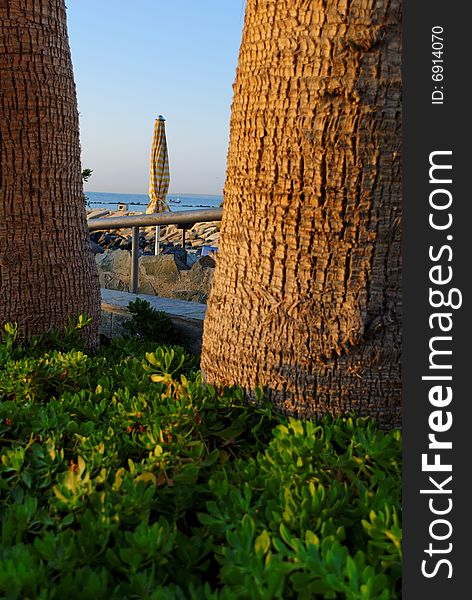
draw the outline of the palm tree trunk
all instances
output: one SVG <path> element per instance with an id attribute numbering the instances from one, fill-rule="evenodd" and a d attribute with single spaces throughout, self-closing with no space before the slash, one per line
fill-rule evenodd
<path id="1" fill-rule="evenodd" d="M 401 263 L 401 0 L 248 0 L 234 92 L 221 239 L 215 277 L 204 327 L 202 365 L 207 381 L 218 385 L 239 384 L 250 390 L 260 383 L 277 407 L 290 414 L 304 416 L 353 411 L 375 417 L 385 426 L 401 424 L 401 300 L 400 289 Z"/>
<path id="2" fill-rule="evenodd" d="M 70 316 L 79 312 L 93 317 L 95 321 L 87 333 L 89 345 L 94 346 L 98 341 L 100 294 L 97 271 L 90 247 L 82 188 L 77 102 L 67 32 L 65 4 L 63 0 L 13 0 L 0 3 L 0 322 L 11 321 L 19 324 L 22 337 L 66 325 Z"/>

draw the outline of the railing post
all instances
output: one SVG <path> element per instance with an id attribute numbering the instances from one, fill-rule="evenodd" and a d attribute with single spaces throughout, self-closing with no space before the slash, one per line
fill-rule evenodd
<path id="1" fill-rule="evenodd" d="M 139 264 L 138 262 L 139 258 L 139 233 L 140 229 L 139 226 L 134 226 L 132 229 L 132 241 L 131 264 L 131 293 L 137 294 L 138 286 Z"/>

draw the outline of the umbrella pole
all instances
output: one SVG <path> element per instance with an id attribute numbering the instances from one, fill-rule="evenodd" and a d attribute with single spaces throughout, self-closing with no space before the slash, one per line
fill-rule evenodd
<path id="1" fill-rule="evenodd" d="M 160 227 L 159 225 L 155 227 L 155 256 L 159 255 L 160 247 Z"/>

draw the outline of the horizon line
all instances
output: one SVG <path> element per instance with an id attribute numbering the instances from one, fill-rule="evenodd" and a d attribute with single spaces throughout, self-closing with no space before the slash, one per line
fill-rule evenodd
<path id="1" fill-rule="evenodd" d="M 202 193 L 180 192 L 171 192 L 166 195 L 169 196 L 208 196 L 223 197 L 223 193 Z M 88 190 L 84 190 L 84 194 L 89 193 L 111 194 L 124 195 L 140 195 L 149 197 L 149 193 L 137 192 L 116 192 L 106 191 Z"/>

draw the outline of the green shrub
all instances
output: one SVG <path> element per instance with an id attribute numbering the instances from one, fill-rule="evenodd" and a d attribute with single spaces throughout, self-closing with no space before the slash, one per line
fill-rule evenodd
<path id="1" fill-rule="evenodd" d="M 135 336 L 144 341 L 149 341 L 155 344 L 170 344 L 175 343 L 176 339 L 175 331 L 171 320 L 164 312 L 155 310 L 148 301 L 138 298 L 133 302 L 129 302 L 128 309 L 132 316 L 130 320 L 124 322 L 123 326 L 129 335 Z"/>
<path id="2" fill-rule="evenodd" d="M 70 350 L 84 350 L 85 344 L 82 330 L 89 326 L 92 319 L 83 314 L 79 314 L 70 318 L 68 325 L 61 330 L 52 330 L 38 335 L 30 336 L 27 340 L 23 340 L 21 344 L 18 341 L 18 328 L 16 324 L 6 323 L 3 327 L 3 331 L 0 330 L 0 367 L 6 360 L 14 358 L 39 356 L 48 351 L 55 350 L 66 352 Z"/>
<path id="3" fill-rule="evenodd" d="M 79 350 L 31 352 L 16 343 L 11 330 L 0 347 L 0 508 L 1 530 L 0 561 L 0 596 L 8 598 L 79 599 L 112 598 L 199 599 L 345 598 L 349 600 L 384 600 L 400 598 L 401 531 L 400 527 L 401 453 L 399 431 L 381 432 L 372 421 L 351 417 L 301 422 L 275 414 L 258 389 L 256 402 L 248 406 L 241 388 L 226 388 L 219 393 L 211 386 L 204 386 L 195 357 L 187 356 L 180 347 L 161 348 L 139 341 L 113 342 L 93 357 Z"/>

